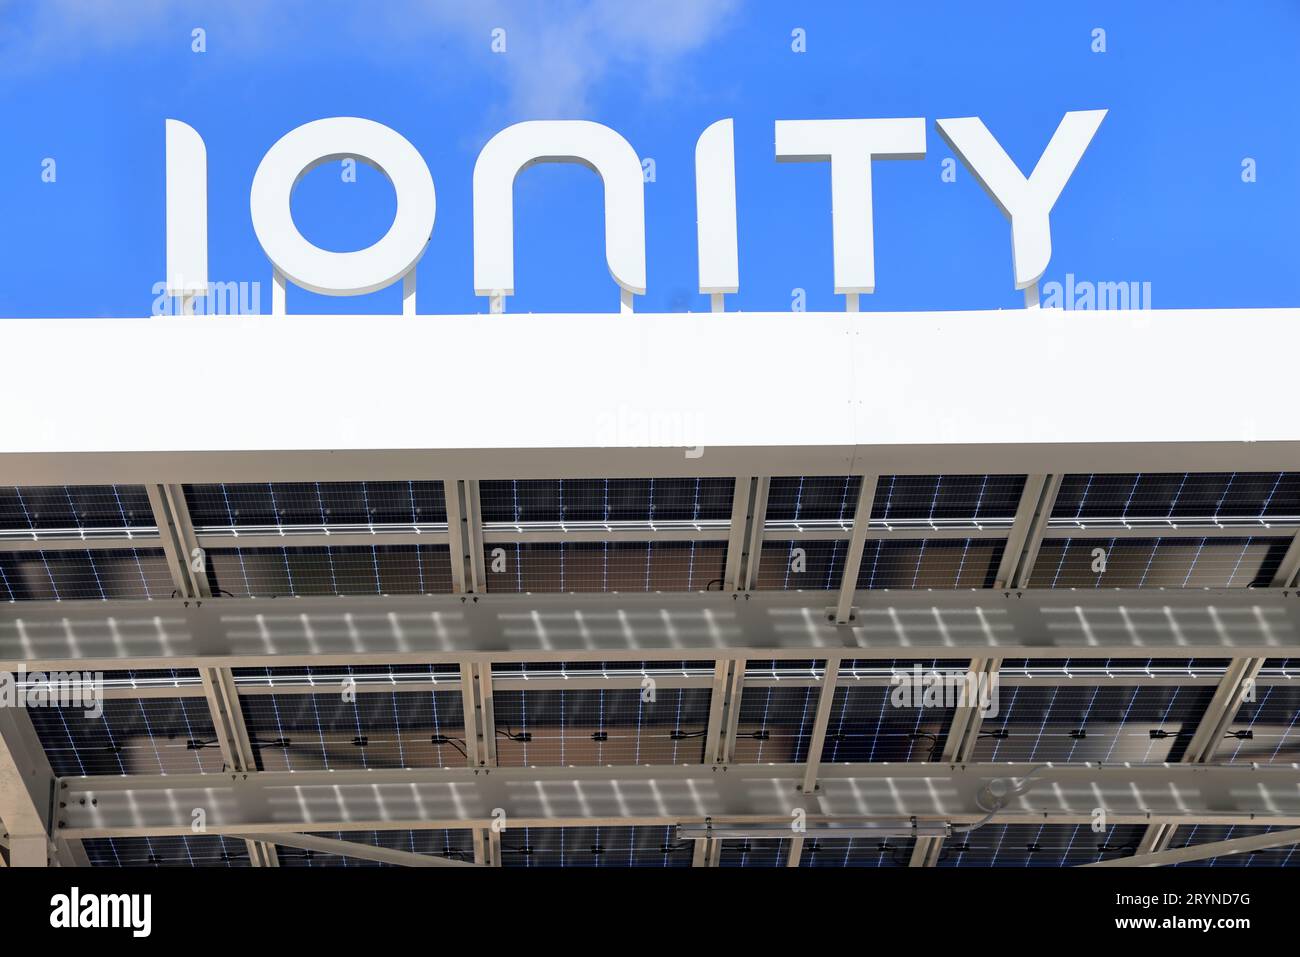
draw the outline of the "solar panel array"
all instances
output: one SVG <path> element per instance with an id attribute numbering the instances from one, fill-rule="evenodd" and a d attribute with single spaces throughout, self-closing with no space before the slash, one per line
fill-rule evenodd
<path id="1" fill-rule="evenodd" d="M 450 594 L 453 579 L 442 481 L 184 485 L 184 504 L 205 545 L 204 572 L 215 597 Z M 1300 524 L 1300 473 L 1065 475 L 1034 568 L 1031 586 L 1063 588 L 1244 588 L 1270 585 Z M 727 569 L 735 481 L 729 478 L 480 481 L 484 568 L 488 593 L 701 591 L 720 588 Z M 259 771 L 463 768 L 470 762 L 459 664 L 375 664 L 233 669 L 241 711 Z M 497 765 L 516 768 L 699 765 L 714 708 L 714 660 L 492 662 L 492 723 Z M 1179 762 L 1231 662 L 1171 657 L 1143 659 L 1007 659 L 969 759 L 978 762 Z M 0 601 L 166 599 L 176 591 L 144 485 L 0 488 Z M 885 476 L 878 478 L 857 584 L 860 589 L 990 588 L 1028 481 L 1024 475 Z M 102 715 L 71 707 L 29 709 L 34 728 L 58 776 L 220 773 L 224 764 L 199 672 L 191 667 L 106 672 Z M 828 763 L 939 761 L 956 710 L 955 703 L 899 700 L 900 675 L 933 670 L 962 674 L 969 661 L 843 660 L 819 760 Z M 833 592 L 841 586 L 861 484 L 857 476 L 792 476 L 770 480 L 757 588 Z M 825 661 L 746 660 L 733 745 L 735 763 L 793 765 L 808 762 Z M 696 849 L 670 826 L 509 828 L 499 838 L 504 866 L 689 867 Z M 942 842 L 940 866 L 1073 866 L 1133 853 L 1145 828 L 990 824 Z M 1300 662 L 1272 658 L 1229 724 L 1215 760 L 1231 763 L 1288 763 L 1300 760 Z M 101 866 L 248 866 L 244 841 L 198 834 L 181 837 L 96 839 L 83 842 L 91 862 Z M 798 845 L 799 866 L 907 866 L 915 849 L 912 840 L 810 837 Z M 326 832 L 331 839 L 459 860 L 475 858 L 469 830 Z M 784 839 L 722 841 L 720 864 L 740 867 L 786 866 L 797 845 Z M 1186 866 L 1300 865 L 1300 855 L 1284 847 L 1190 863 Z M 382 866 L 362 858 L 279 846 L 282 866 Z M 1264 828 L 1186 826 L 1174 832 L 1174 848 L 1260 833 Z M 556 540 L 576 528 L 584 541 Z"/>

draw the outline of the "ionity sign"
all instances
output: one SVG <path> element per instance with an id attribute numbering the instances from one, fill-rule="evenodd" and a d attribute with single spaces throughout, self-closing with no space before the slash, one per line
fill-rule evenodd
<path id="1" fill-rule="evenodd" d="M 436 220 L 435 186 L 428 167 L 412 144 L 395 130 L 366 118 L 338 117 L 312 121 L 287 133 L 267 151 L 252 180 L 250 202 L 254 231 L 275 272 L 274 314 L 283 314 L 285 282 L 328 296 L 355 296 L 373 292 L 404 280 L 404 313 L 414 313 L 414 269 L 425 250 Z M 490 298 L 490 311 L 501 312 L 514 289 L 513 184 L 518 173 L 537 162 L 577 163 L 596 171 L 604 185 L 605 253 L 610 273 L 621 290 L 622 311 L 632 312 L 633 297 L 646 293 L 644 181 L 640 157 L 626 139 L 609 127 L 589 121 L 530 121 L 512 125 L 491 138 L 477 158 L 473 174 L 473 269 L 476 294 Z M 875 290 L 871 167 L 874 160 L 920 159 L 926 155 L 926 120 L 917 117 L 775 121 L 775 156 L 782 162 L 825 162 L 830 165 L 835 292 L 856 299 Z M 1031 303 L 1051 255 L 1049 214 L 1104 118 L 1106 110 L 1067 111 L 1029 176 L 1025 177 L 978 117 L 938 119 L 935 127 L 1010 222 L 1014 282 Z M 350 252 L 325 251 L 309 242 L 295 226 L 289 205 L 295 185 L 315 166 L 347 158 L 362 159 L 390 180 L 398 205 L 388 232 L 370 247 Z M 186 303 L 207 292 L 206 148 L 199 132 L 181 121 L 166 120 L 167 293 Z M 699 289 L 720 309 L 722 295 L 739 291 L 733 120 L 724 118 L 707 127 L 695 148 Z"/>

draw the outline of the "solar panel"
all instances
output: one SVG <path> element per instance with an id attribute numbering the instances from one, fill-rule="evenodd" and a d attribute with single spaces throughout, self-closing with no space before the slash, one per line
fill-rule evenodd
<path id="1" fill-rule="evenodd" d="M 791 839 L 770 840 L 750 840 L 738 839 L 721 841 L 719 863 L 720 867 L 787 867 L 790 851 Z"/>
<path id="2" fill-rule="evenodd" d="M 1185 520 L 1280 519 L 1300 520 L 1300 473 L 1248 473 L 1221 472 L 1217 473 L 1164 473 L 1074 474 L 1064 476 L 1052 514 L 1053 521 L 1086 521 L 1091 524 L 1122 523 L 1125 519 L 1162 518 Z"/>
<path id="3" fill-rule="evenodd" d="M 334 693 L 240 695 L 242 711 L 258 770 L 279 771 L 449 767 L 466 765 L 464 715 L 460 691 L 404 691 L 346 694 L 342 680 Z"/>
<path id="4" fill-rule="evenodd" d="M 474 861 L 472 832 L 467 829 L 429 829 L 413 830 L 355 831 L 312 833 L 312 836 L 466 862 Z M 390 865 L 367 859 L 281 845 L 276 845 L 278 863 L 283 867 L 382 867 Z"/>
<path id="5" fill-rule="evenodd" d="M 685 764 L 703 761 L 711 690 L 655 688 L 541 691 L 496 691 L 493 700 L 498 764 L 502 766 L 540 766 Z"/>
<path id="6" fill-rule="evenodd" d="M 150 529 L 154 527 L 154 518 L 145 487 L 141 485 L 87 485 L 83 486 L 42 486 L 34 487 L 0 486 L 0 534 L 11 531 L 103 530 Z"/>
<path id="7" fill-rule="evenodd" d="M 1099 832 L 1093 830 L 1091 825 L 1010 825 L 988 824 L 973 831 L 956 834 L 944 843 L 938 862 L 939 867 L 1069 867 L 1133 855 L 1146 829 L 1141 825 L 1113 825 Z"/>
<path id="8" fill-rule="evenodd" d="M 910 706 L 899 706 L 901 688 L 867 686 L 836 688 L 822 756 L 824 762 L 911 761 L 933 761 L 940 759 L 955 707 L 945 706 L 922 707 L 916 697 L 911 698 Z"/>
<path id="9" fill-rule="evenodd" d="M 373 545 L 349 547 L 297 547 L 225 549 L 207 549 L 206 572 L 212 594 L 236 597 L 259 597 L 329 595 L 444 594 L 452 592 L 451 560 L 447 545 Z"/>
<path id="10" fill-rule="evenodd" d="M 47 707 L 27 709 L 54 773 L 61 776 L 222 772 L 223 762 L 206 699 L 192 698 L 109 699 L 102 702 L 103 715 L 88 717 L 85 709 L 77 707 Z"/>
<path id="11" fill-rule="evenodd" d="M 183 835 L 179 836 L 86 839 L 82 842 L 90 864 L 97 867 L 251 867 L 245 841 L 214 835 Z"/>
<path id="12" fill-rule="evenodd" d="M 873 502 L 872 519 L 890 523 L 977 524 L 981 522 L 1012 519 L 1015 515 L 1025 483 L 1025 475 L 891 475 L 879 477 Z"/>
<path id="13" fill-rule="evenodd" d="M 726 562 L 726 542 L 622 542 L 510 543 L 485 547 L 488 592 L 614 592 L 699 591 L 722 586 Z"/>
<path id="14" fill-rule="evenodd" d="M 479 488 L 481 515 L 484 524 L 526 525 L 536 523 L 624 522 L 641 523 L 705 521 L 725 521 L 730 519 L 735 482 L 729 478 L 649 478 L 643 479 L 586 479 L 481 481 Z"/>
<path id="15" fill-rule="evenodd" d="M 848 543 L 842 540 L 791 540 L 787 541 L 767 541 L 763 543 L 756 585 L 759 590 L 775 589 L 792 590 L 827 590 L 839 588 L 843 575 Z"/>
<path id="16" fill-rule="evenodd" d="M 791 763 L 806 761 L 820 689 L 813 687 L 769 687 L 743 687 L 735 744 L 735 763 Z"/>
<path id="17" fill-rule="evenodd" d="M 866 542 L 857 582 L 857 589 L 895 588 L 986 588 L 992 586 L 1005 545 L 1002 540 L 967 539 L 939 540 L 876 540 Z"/>
<path id="18" fill-rule="evenodd" d="M 382 482 L 305 482 L 289 483 L 195 484 L 183 486 L 192 525 L 203 530 L 266 528 L 270 529 L 364 527 L 377 525 L 406 527 L 445 524 L 447 520 L 443 482 L 439 481 Z"/>
<path id="19" fill-rule="evenodd" d="M 1168 587 L 1172 588 L 1261 587 L 1269 585 L 1291 540 L 1287 538 L 1262 537 L 1240 538 L 1197 538 L 1133 539 L 1101 538 L 1046 539 L 1043 543 L 1031 578 L 1032 587 Z"/>
<path id="20" fill-rule="evenodd" d="M 909 865 L 915 841 L 909 839 L 893 838 L 882 840 L 878 838 L 822 838 L 808 836 L 805 840 L 801 854 L 799 867 L 905 867 Z"/>
<path id="21" fill-rule="evenodd" d="M 48 550 L 0 553 L 0 601 L 93 599 L 146 599 L 167 598 L 173 594 L 175 587 L 162 550 L 141 548 L 95 550 Z"/>
<path id="22" fill-rule="evenodd" d="M 795 522 L 805 521 L 851 523 L 854 517 L 861 484 L 861 476 L 835 476 L 831 477 L 773 477 L 769 484 L 766 521 Z"/>
<path id="23" fill-rule="evenodd" d="M 501 833 L 501 860 L 504 867 L 689 867 L 693 861 L 693 843 L 676 841 L 675 827 L 668 826 L 616 827 L 509 828 Z"/>
<path id="24" fill-rule="evenodd" d="M 985 716 L 972 760 L 1003 762 L 1074 761 L 1156 763 L 1181 759 L 1214 693 L 1214 686 L 1182 687 L 1156 686 L 1047 686 L 1000 686 L 996 713 Z"/>
<path id="25" fill-rule="evenodd" d="M 355 683 L 389 683 L 395 685 L 420 682 L 450 683 L 460 681 L 460 667 L 454 664 L 373 665 L 367 664 L 328 666 L 247 667 L 231 669 L 237 685 L 242 688 L 263 686 L 268 687 L 289 684 L 314 684 L 330 691 L 338 692 L 349 678 Z"/>

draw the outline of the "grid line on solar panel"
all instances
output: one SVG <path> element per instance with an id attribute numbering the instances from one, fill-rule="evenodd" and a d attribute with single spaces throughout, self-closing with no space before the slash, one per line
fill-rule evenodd
<path id="1" fill-rule="evenodd" d="M 465 829 L 411 830 L 312 832 L 307 835 L 352 843 L 465 862 L 474 862 L 472 831 Z M 383 867 L 392 865 L 364 858 L 282 845 L 275 845 L 280 866 L 289 867 Z"/>
<path id="2" fill-rule="evenodd" d="M 465 765 L 466 758 L 464 715 L 460 691 L 408 691 L 348 693 L 342 682 L 334 693 L 240 695 L 241 707 L 258 770 L 279 771 L 452 767 Z"/>
<path id="3" fill-rule="evenodd" d="M 1176 864 L 1181 867 L 1281 867 L 1300 866 L 1300 846 L 1292 844 L 1279 847 L 1224 855 Z M 1284 828 L 1244 825 L 1217 825 L 1197 824 L 1178 827 L 1167 849 L 1173 850 L 1259 835 Z"/>
<path id="4" fill-rule="evenodd" d="M 1181 760 L 1215 692 L 1214 686 L 1014 686 L 999 688 L 990 711 L 984 718 L 971 760 L 998 762 L 1129 762 L 1147 764 Z"/>
<path id="5" fill-rule="evenodd" d="M 484 525 L 528 526 L 540 523 L 637 523 L 711 521 L 730 521 L 735 480 L 727 478 L 661 478 L 643 479 L 492 480 L 479 482 L 481 518 Z"/>
<path id="6" fill-rule="evenodd" d="M 725 572 L 727 543 L 723 542 L 583 542 L 549 543 L 528 542 L 484 546 L 488 592 L 619 592 L 698 591 L 721 586 Z"/>
<path id="7" fill-rule="evenodd" d="M 120 534 L 128 530 L 142 531 L 157 530 L 145 487 L 141 485 L 89 485 L 85 486 L 38 486 L 34 487 L 0 486 L 0 538 L 11 532 L 108 532 Z"/>
<path id="8" fill-rule="evenodd" d="M 231 669 L 237 685 L 242 687 L 293 684 L 319 684 L 323 690 L 336 691 L 350 683 L 389 683 L 394 684 L 435 682 L 440 683 L 456 682 L 460 680 L 460 667 L 453 664 L 424 664 L 379 665 L 369 664 L 326 666 L 245 667 Z"/>
<path id="9" fill-rule="evenodd" d="M 507 828 L 501 835 L 501 860 L 504 867 L 690 867 L 693 856 L 693 843 L 677 841 L 674 826 L 608 826 L 607 827 L 527 828 Z"/>
<path id="10" fill-rule="evenodd" d="M 888 524 L 901 522 L 978 524 L 991 521 L 1006 521 L 1014 518 L 1025 484 L 1025 475 L 892 475 L 880 477 L 877 483 L 872 510 L 872 520 Z"/>
<path id="11" fill-rule="evenodd" d="M 126 837 L 85 839 L 82 843 L 92 867 L 251 867 L 245 842 L 239 839 L 213 835 L 183 835 L 179 836 Z"/>
<path id="12" fill-rule="evenodd" d="M 56 776 L 222 772 L 223 761 L 205 698 L 183 698 L 111 699 L 100 702 L 103 713 L 95 717 L 91 710 L 74 707 L 45 707 L 28 709 L 35 731 Z"/>
<path id="13" fill-rule="evenodd" d="M 883 840 L 879 838 L 822 838 L 809 835 L 805 839 L 799 863 L 800 867 L 909 867 L 915 841 L 910 839 L 892 838 Z"/>
<path id="14" fill-rule="evenodd" d="M 96 550 L 48 550 L 0 553 L 0 600 L 12 602 L 30 600 L 86 600 L 167 598 L 173 594 L 175 587 L 162 549 L 125 548 Z"/>
<path id="15" fill-rule="evenodd" d="M 330 595 L 449 594 L 452 590 L 451 559 L 447 545 L 373 545 L 349 547 L 283 547 L 206 550 L 206 572 L 213 594 L 234 597 L 257 597 Z"/>
<path id="16" fill-rule="evenodd" d="M 1300 473 L 1270 473 L 1222 472 L 1218 473 L 1164 473 L 1074 474 L 1064 476 L 1052 513 L 1052 524 L 1122 524 L 1129 519 L 1168 519 L 1188 523 L 1233 520 L 1276 520 L 1300 523 Z"/>
<path id="17" fill-rule="evenodd" d="M 656 661 L 588 661 L 566 662 L 492 662 L 492 676 L 504 678 L 552 677 L 570 675 L 576 677 L 598 676 L 605 677 L 637 675 L 660 676 L 713 676 L 716 666 L 713 660 L 660 660 Z"/>
<path id="18" fill-rule="evenodd" d="M 1113 825 L 1099 834 L 1089 825 L 1012 825 L 989 824 L 969 832 L 958 833 L 943 843 L 937 864 L 942 867 L 1057 867 L 1080 865 L 1129 856 L 1135 852 L 1145 830 L 1143 825 Z"/>
<path id="19" fill-rule="evenodd" d="M 252 527 L 278 530 L 313 530 L 384 526 L 407 528 L 445 525 L 447 520 L 443 482 L 439 481 L 390 481 L 382 482 L 328 482 L 192 484 L 183 486 L 191 522 L 197 529 L 210 534 L 225 529 L 246 531 Z"/>
<path id="20" fill-rule="evenodd" d="M 711 689 L 651 689 L 596 689 L 545 691 L 496 691 L 493 698 L 498 766 L 557 766 L 698 764 L 703 761 Z"/>
<path id="21" fill-rule="evenodd" d="M 1044 539 L 1029 583 L 1034 587 L 1124 587 L 1129 588 L 1160 587 L 1181 588 L 1268 587 L 1292 539 L 1275 537 L 1219 538 L 1198 537 L 1138 539 L 1097 538 Z"/>
<path id="22" fill-rule="evenodd" d="M 1291 763 L 1300 761 L 1300 687 L 1290 684 L 1262 686 L 1257 683 L 1247 694 L 1254 700 L 1243 701 L 1215 755 L 1217 762 Z"/>

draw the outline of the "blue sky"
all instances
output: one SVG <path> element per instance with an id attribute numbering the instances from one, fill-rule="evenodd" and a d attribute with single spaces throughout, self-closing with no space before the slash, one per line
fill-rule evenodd
<path id="1" fill-rule="evenodd" d="M 788 310 L 793 288 L 805 288 L 809 310 L 844 308 L 833 292 L 828 166 L 774 161 L 774 119 L 922 116 L 927 120 L 927 157 L 874 165 L 877 293 L 863 299 L 863 310 L 1016 308 L 1008 224 L 964 168 L 951 184 L 939 178 L 948 150 L 933 127 L 936 117 L 979 115 L 1024 171 L 1031 169 L 1065 110 L 1106 108 L 1110 111 L 1052 214 L 1054 254 L 1044 280 L 1150 281 L 1156 307 L 1300 306 L 1295 230 L 1300 217 L 1300 112 L 1294 72 L 1300 41 L 1300 2 L 1266 0 L 1241 8 L 1216 2 L 779 3 L 762 0 L 513 3 L 388 0 L 186 3 L 161 0 L 0 0 L 0 102 L 5 148 L 0 151 L 0 316 L 147 316 L 164 269 L 164 119 L 179 118 L 199 129 L 209 148 L 209 279 L 263 282 L 262 311 L 270 309 L 270 268 L 252 233 L 247 194 L 264 150 L 292 127 L 323 116 L 358 115 L 390 125 L 419 148 L 435 179 L 437 224 L 419 270 L 419 310 L 425 314 L 487 311 L 473 291 L 470 186 L 474 160 L 488 137 L 525 119 L 586 118 L 612 126 L 656 166 L 656 180 L 646 186 L 648 294 L 637 299 L 637 312 L 709 310 L 697 289 L 693 149 L 701 130 L 718 118 L 735 117 L 741 287 L 728 309 Z M 509 312 L 614 311 L 619 293 L 605 266 L 599 180 L 580 167 L 549 165 L 527 170 L 516 185 L 516 291 Z M 363 165 L 354 184 L 329 165 L 307 176 L 294 197 L 294 215 L 305 236 L 327 249 L 361 248 L 383 235 L 394 212 L 393 194 L 383 176 Z M 401 302 L 396 287 L 365 297 L 327 298 L 290 288 L 290 312 L 397 312 Z M 491 52 L 491 30 L 505 28 L 507 52 Z M 190 50 L 194 27 L 206 29 L 207 52 Z M 56 160 L 57 181 L 41 182 L 42 160 Z M 1106 30 L 1106 53 L 1092 53 L 1092 30 Z M 1243 183 L 1240 164 L 1254 158 L 1258 181 Z M 806 31 L 807 52 L 790 49 L 793 29 Z"/>

